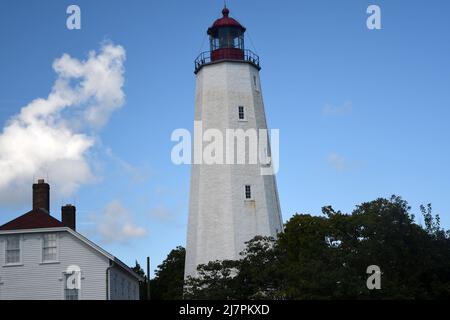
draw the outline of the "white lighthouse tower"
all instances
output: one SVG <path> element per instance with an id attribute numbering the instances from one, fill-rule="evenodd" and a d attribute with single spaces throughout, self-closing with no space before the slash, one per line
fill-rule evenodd
<path id="1" fill-rule="evenodd" d="M 227 162 L 220 164 L 193 163 L 190 190 L 190 200 L 185 271 L 185 276 L 196 276 L 197 265 L 217 260 L 239 260 L 239 254 L 245 247 L 245 242 L 258 235 L 275 237 L 282 229 L 282 221 L 277 188 L 274 174 L 262 174 L 263 167 L 268 165 L 258 159 L 257 163 L 250 163 L 250 139 L 246 139 L 244 164 L 231 164 Z M 229 16 L 229 10 L 225 7 L 222 12 L 223 17 L 215 21 L 207 32 L 210 38 L 210 51 L 202 53 L 195 62 L 196 85 L 195 112 L 195 121 L 202 126 L 202 130 L 215 129 L 221 132 L 225 138 L 227 130 L 256 131 L 267 128 L 259 74 L 260 68 L 259 57 L 244 46 L 244 34 L 246 29 L 238 22 Z M 270 147 L 266 144 L 263 151 L 270 156 Z M 197 150 L 194 144 L 194 158 Z M 235 154 L 240 152 L 234 148 Z"/>

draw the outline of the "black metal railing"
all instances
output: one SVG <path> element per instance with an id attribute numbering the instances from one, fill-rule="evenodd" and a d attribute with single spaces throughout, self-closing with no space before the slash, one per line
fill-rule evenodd
<path id="1" fill-rule="evenodd" d="M 202 66 L 213 63 L 226 60 L 233 61 L 242 61 L 249 62 L 256 66 L 259 69 L 261 69 L 260 64 L 260 60 L 258 55 L 249 49 L 244 49 L 242 58 L 230 58 L 230 55 L 226 54 L 222 56 L 217 56 L 217 52 L 211 51 L 206 51 L 201 53 L 195 60 L 195 74 L 199 71 Z M 212 58 L 214 54 L 214 59 Z"/>

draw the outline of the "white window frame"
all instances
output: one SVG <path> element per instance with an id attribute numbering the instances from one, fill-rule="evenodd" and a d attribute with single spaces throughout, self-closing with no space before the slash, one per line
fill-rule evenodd
<path id="1" fill-rule="evenodd" d="M 238 121 L 241 122 L 245 122 L 249 121 L 247 119 L 247 111 L 245 106 L 241 105 L 239 105 L 237 109 L 238 117 Z M 243 110 L 243 116 L 244 116 L 241 120 L 240 115 L 240 108 L 244 109 Z"/>
<path id="2" fill-rule="evenodd" d="M 12 236 L 7 236 L 4 242 L 5 244 L 4 250 L 5 254 L 5 258 L 4 263 L 5 266 L 18 266 L 23 265 L 22 260 L 23 262 L 23 252 L 22 239 L 22 235 L 10 235 Z M 10 238 L 18 238 L 19 242 L 19 261 L 17 262 L 8 262 L 8 239 L 12 239 Z"/>
<path id="3" fill-rule="evenodd" d="M 62 279 L 63 285 L 62 290 L 63 288 L 62 296 L 62 300 L 66 300 L 66 289 L 67 283 L 67 279 L 66 277 L 71 275 L 70 273 L 64 272 L 63 271 L 63 275 Z M 80 287 L 78 290 L 77 288 L 78 298 L 77 300 L 82 300 L 82 285 L 80 282 Z M 84 279 L 81 273 L 80 278 L 82 280 Z M 67 301 L 71 301 L 69 300 L 67 300 Z"/>
<path id="4" fill-rule="evenodd" d="M 41 263 L 44 264 L 59 263 L 59 233 L 55 232 L 53 233 L 43 233 L 41 237 Z M 55 260 L 45 260 L 44 257 L 45 242 L 45 236 L 48 235 L 52 235 L 50 234 L 54 234 L 56 238 L 56 255 Z"/>

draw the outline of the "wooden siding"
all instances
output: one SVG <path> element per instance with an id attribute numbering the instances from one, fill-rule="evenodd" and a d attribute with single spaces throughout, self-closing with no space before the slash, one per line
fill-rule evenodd
<path id="1" fill-rule="evenodd" d="M 139 300 L 139 290 L 138 281 L 120 268 L 116 266 L 110 269 L 110 300 Z"/>
<path id="2" fill-rule="evenodd" d="M 5 266 L 5 257 L 6 235 L 0 235 L 0 299 L 5 300 L 59 300 L 64 299 L 64 273 L 68 266 L 77 264 L 81 269 L 81 282 L 80 299 L 87 300 L 103 300 L 107 298 L 106 289 L 106 272 L 109 265 L 109 259 L 95 250 L 66 231 L 59 231 L 58 236 L 58 263 L 42 263 L 42 233 L 30 233 L 21 235 L 21 265 L 15 266 Z"/>

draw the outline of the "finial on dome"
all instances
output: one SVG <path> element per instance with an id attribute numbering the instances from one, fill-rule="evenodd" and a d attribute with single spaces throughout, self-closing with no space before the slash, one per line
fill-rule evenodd
<path id="1" fill-rule="evenodd" d="M 223 8 L 222 13 L 224 17 L 228 17 L 229 15 L 229 10 L 226 6 L 226 5 L 225 3 L 224 10 Z"/>

